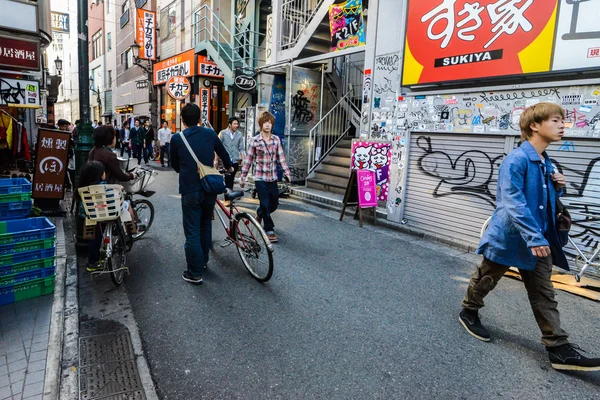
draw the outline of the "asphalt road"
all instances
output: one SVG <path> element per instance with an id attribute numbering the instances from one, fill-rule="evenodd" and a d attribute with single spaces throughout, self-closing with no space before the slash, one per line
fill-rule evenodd
<path id="1" fill-rule="evenodd" d="M 522 283 L 505 278 L 488 298 L 488 305 L 483 312 L 483 321 L 493 334 L 493 341 L 485 344 L 469 336 L 457 322 L 457 312 L 477 257 L 389 230 L 368 226 L 362 229 L 350 218 L 339 223 L 337 214 L 285 198 L 275 216 L 276 230 L 280 239 L 275 251 L 275 272 L 268 284 L 257 283 L 245 270 L 233 246 L 222 249 L 217 244 L 226 236 L 220 226 L 213 224 L 215 247 L 202 286 L 194 286 L 180 279 L 185 263 L 177 175 L 172 170 L 163 170 L 154 186 L 155 222 L 146 238 L 137 243 L 127 258 L 131 272 L 125 285 L 159 396 L 164 399 L 489 399 L 599 399 L 600 373 L 557 373 L 550 368 Z M 572 341 L 600 357 L 600 311 L 597 303 L 561 292 L 557 293 L 565 329 L 572 333 Z M 255 209 L 256 201 L 246 197 L 240 205 Z"/>

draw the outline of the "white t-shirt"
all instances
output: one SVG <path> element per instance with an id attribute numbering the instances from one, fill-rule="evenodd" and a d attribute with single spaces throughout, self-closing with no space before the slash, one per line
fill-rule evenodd
<path id="1" fill-rule="evenodd" d="M 158 138 L 160 142 L 161 146 L 163 146 L 170 142 L 172 134 L 171 130 L 167 128 L 162 128 L 158 130 Z"/>

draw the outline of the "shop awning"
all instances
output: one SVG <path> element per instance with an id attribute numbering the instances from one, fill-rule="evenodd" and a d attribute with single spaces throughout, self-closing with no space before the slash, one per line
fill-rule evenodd
<path id="1" fill-rule="evenodd" d="M 108 111 L 103 114 L 102 113 L 102 117 L 112 117 L 112 113 Z"/>

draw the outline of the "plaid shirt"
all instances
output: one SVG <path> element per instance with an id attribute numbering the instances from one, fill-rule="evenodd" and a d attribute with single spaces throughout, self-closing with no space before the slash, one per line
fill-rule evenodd
<path id="1" fill-rule="evenodd" d="M 247 155 L 246 161 L 243 168 L 241 179 L 245 181 L 252 163 L 256 161 L 256 166 L 253 179 L 262 181 L 271 182 L 277 181 L 277 171 L 276 166 L 278 162 L 284 171 L 284 175 L 290 175 L 290 171 L 285 159 L 284 152 L 279 137 L 272 135 L 268 143 L 262 138 L 261 133 L 252 138 L 251 145 Z"/>

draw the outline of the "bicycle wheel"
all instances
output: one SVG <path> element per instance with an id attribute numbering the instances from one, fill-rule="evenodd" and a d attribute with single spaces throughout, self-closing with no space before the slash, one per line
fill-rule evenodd
<path id="1" fill-rule="evenodd" d="M 123 281 L 126 265 L 126 247 L 124 233 L 120 225 L 120 221 L 118 220 L 110 225 L 112 232 L 111 236 L 112 254 L 107 260 L 109 270 L 111 271 L 110 275 L 113 282 L 118 287 Z"/>
<path id="2" fill-rule="evenodd" d="M 144 199 L 140 200 L 134 200 L 132 205 L 134 209 L 137 216 L 138 222 L 138 232 L 132 235 L 134 240 L 140 239 L 150 228 L 153 222 L 154 216 L 155 211 L 152 203 L 147 200 Z"/>
<path id="3" fill-rule="evenodd" d="M 266 282 L 271 278 L 273 271 L 273 249 L 262 227 L 258 224 L 256 220 L 246 213 L 239 213 L 235 215 L 236 223 L 236 231 L 237 251 L 244 265 L 250 274 L 257 280 L 261 282 Z"/>

